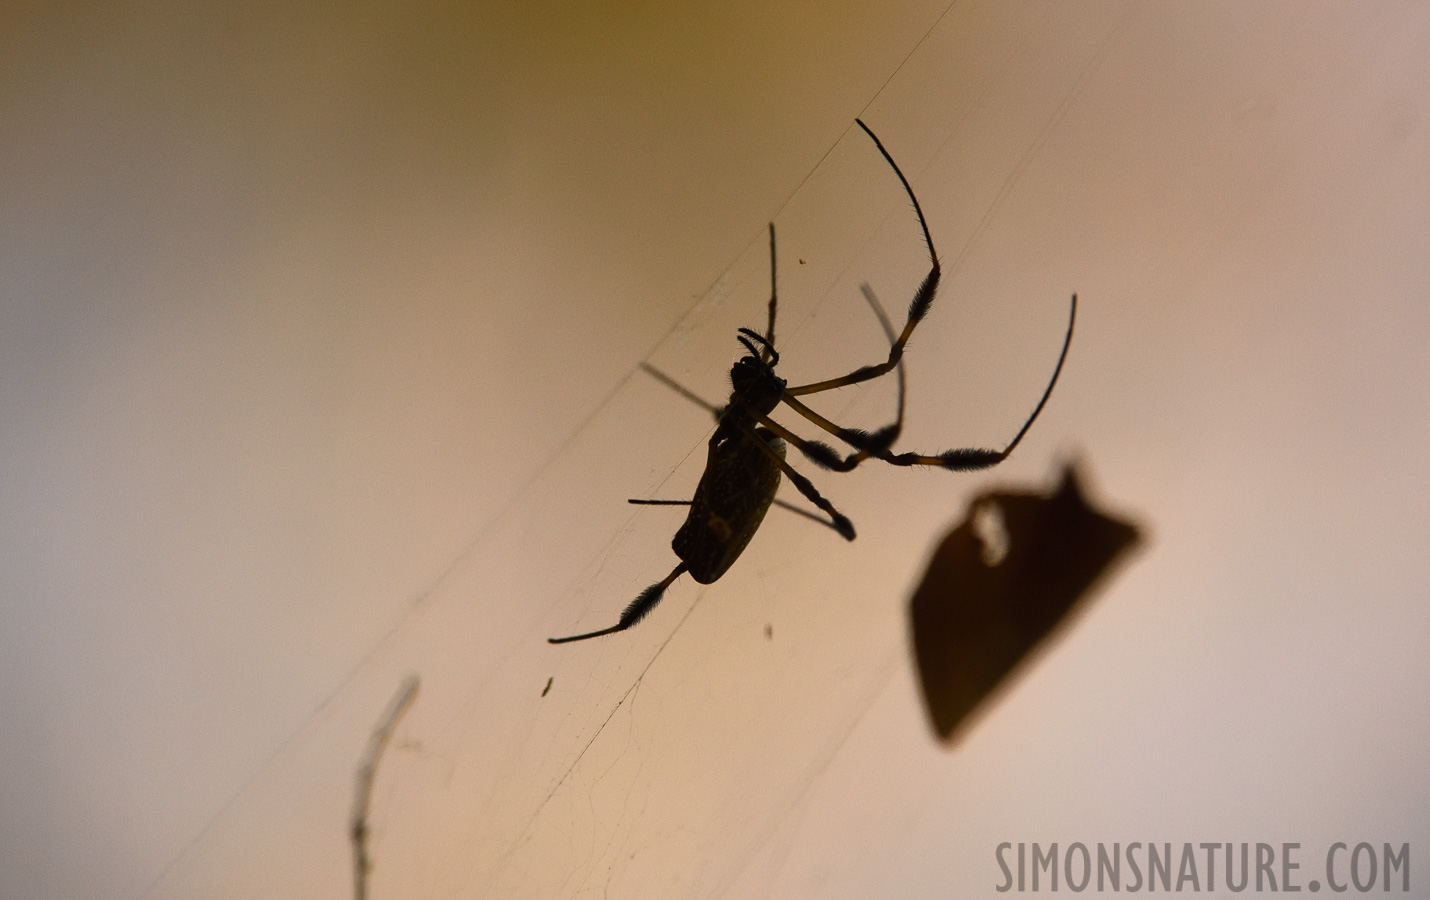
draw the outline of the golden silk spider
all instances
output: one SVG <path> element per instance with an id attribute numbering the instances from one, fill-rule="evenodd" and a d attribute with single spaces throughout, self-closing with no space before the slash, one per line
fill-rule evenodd
<path id="1" fill-rule="evenodd" d="M 1060 375 L 1073 334 L 1078 298 L 1073 294 L 1066 334 L 1054 372 L 1034 410 L 1004 450 L 962 448 L 931 455 L 890 452 L 902 429 L 904 403 L 902 353 L 913 331 L 930 309 L 942 274 L 922 209 L 906 177 L 874 132 L 856 118 L 899 179 L 915 210 L 929 254 L 930 269 L 911 302 L 903 329 L 896 337 L 882 308 L 866 286 L 864 292 L 891 344 L 887 360 L 836 378 L 792 387 L 774 373 L 780 358 L 773 341 L 777 307 L 774 225 L 769 224 L 771 286 L 766 333 L 740 327 L 737 339 L 748 352 L 730 368 L 731 393 L 725 407 L 716 409 L 653 368 L 646 370 L 713 413 L 718 423 L 708 443 L 706 466 L 691 501 L 634 500 L 630 503 L 690 506 L 689 513 L 671 543 L 680 563 L 661 581 L 649 587 L 627 606 L 614 626 L 586 633 L 548 640 L 552 643 L 579 641 L 627 630 L 641 620 L 659 603 L 670 584 L 685 572 L 701 584 L 713 583 L 725 573 L 748 544 L 772 504 L 787 506 L 774 498 L 783 473 L 828 519 L 788 506 L 832 528 L 847 540 L 855 539 L 854 525 L 786 461 L 786 444 L 794 444 L 815 466 L 834 471 L 849 471 L 871 457 L 896 466 L 935 466 L 957 471 L 979 470 L 999 464 L 1012 453 L 1044 408 Z M 841 427 L 804 405 L 797 397 L 868 381 L 899 369 L 898 411 L 894 423 L 872 432 Z M 781 403 L 854 449 L 846 456 L 825 443 L 800 437 L 769 417 Z"/>

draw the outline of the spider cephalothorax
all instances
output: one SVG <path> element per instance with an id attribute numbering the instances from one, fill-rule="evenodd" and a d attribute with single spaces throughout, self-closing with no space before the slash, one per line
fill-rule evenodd
<path id="1" fill-rule="evenodd" d="M 733 364 L 730 373 L 730 379 L 733 390 L 726 408 L 748 410 L 766 416 L 777 407 L 783 396 L 787 385 L 786 381 L 775 374 L 774 368 L 780 358 L 771 345 L 766 345 L 771 358 L 767 362 L 754 347 L 749 335 L 761 341 L 766 339 L 751 330 L 742 328 L 740 341 L 750 350 L 750 354 L 742 357 Z"/>

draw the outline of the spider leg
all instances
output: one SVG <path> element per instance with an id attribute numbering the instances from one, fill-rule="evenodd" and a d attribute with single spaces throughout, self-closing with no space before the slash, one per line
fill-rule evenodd
<path id="1" fill-rule="evenodd" d="M 723 408 L 710 403 L 697 395 L 652 365 L 642 362 L 639 366 L 653 377 L 689 401 L 711 413 L 718 422 L 723 412 Z"/>
<path id="2" fill-rule="evenodd" d="M 820 467 L 834 471 L 848 471 L 853 469 L 856 464 L 841 456 L 835 449 L 824 443 L 807 439 L 786 428 L 768 416 L 753 412 L 754 418 L 762 425 L 799 450 L 809 459 Z M 844 431 L 821 417 L 819 421 L 826 423 L 831 430 Z"/>
<path id="3" fill-rule="evenodd" d="M 771 292 L 768 307 L 768 324 L 764 342 L 765 347 L 761 354 L 762 361 L 769 362 L 773 351 L 777 305 L 776 260 L 776 248 L 774 223 L 769 222 Z"/>
<path id="4" fill-rule="evenodd" d="M 923 232 L 930 259 L 931 267 L 912 300 L 903 330 L 893 342 L 887 360 L 875 365 L 862 367 L 844 376 L 819 382 L 788 388 L 787 395 L 798 395 L 821 392 L 877 378 L 894 369 L 900 361 L 906 344 L 917 325 L 928 312 L 937 290 L 941 276 L 941 268 L 923 212 L 909 182 L 877 136 L 861 120 L 856 119 L 857 123 L 874 142 L 879 151 L 897 175 L 913 205 Z"/>
<path id="5" fill-rule="evenodd" d="M 826 419 L 793 398 L 787 391 L 782 401 L 813 423 L 858 449 L 857 453 L 841 458 L 833 448 L 820 442 L 791 437 L 788 431 L 761 418 L 761 422 L 798 448 L 817 465 L 837 471 L 848 471 L 871 456 L 897 466 L 928 465 L 964 471 L 988 468 L 1006 459 L 1021 441 L 1045 406 L 1059 378 L 1073 337 L 1077 306 L 1077 294 L 1071 298 L 1068 327 L 1055 369 L 1037 405 L 1010 443 L 1001 451 L 972 448 L 955 449 L 935 455 L 912 453 L 892 454 L 888 448 L 893 438 L 885 439 L 885 435 L 899 423 L 873 433 L 843 428 Z"/>
<path id="6" fill-rule="evenodd" d="M 583 634 L 559 638 L 548 638 L 549 643 L 557 644 L 584 640 L 619 632 L 630 628 L 646 616 L 661 600 L 666 589 L 676 578 L 687 570 L 686 564 L 682 561 L 665 579 L 647 588 L 633 601 L 626 607 L 616 625 L 600 630 Z"/>
<path id="7" fill-rule="evenodd" d="M 737 425 L 744 432 L 772 459 L 802 494 L 830 517 L 829 525 L 847 540 L 854 540 L 856 535 L 851 521 L 832 506 L 817 490 L 810 481 L 793 468 L 788 462 L 759 438 L 750 424 L 744 421 L 737 421 Z M 807 442 L 762 415 L 756 415 L 757 420 L 788 441 L 792 438 L 796 445 Z"/>
<path id="8" fill-rule="evenodd" d="M 901 360 L 896 368 L 897 376 L 897 410 L 894 422 L 873 433 L 873 435 L 889 434 L 887 440 L 881 444 L 885 447 L 891 446 L 902 430 L 905 406 L 905 371 Z M 884 309 L 870 285 L 865 283 L 861 285 L 861 292 L 873 311 L 891 345 L 896 340 L 892 326 Z M 861 456 L 859 461 L 867 457 Z"/>
<path id="9" fill-rule="evenodd" d="M 806 518 L 823 526 L 839 532 L 839 528 L 831 522 L 807 510 L 786 501 L 777 498 L 772 501 L 773 505 L 780 507 L 788 511 Z"/>
<path id="10" fill-rule="evenodd" d="M 823 526 L 838 531 L 838 528 L 829 521 L 802 508 L 776 497 L 771 503 L 774 505 L 806 518 Z M 629 504 L 643 505 L 689 506 L 694 501 L 688 500 L 632 499 L 627 500 Z"/>
<path id="11" fill-rule="evenodd" d="M 814 455 L 810 458 L 820 465 L 843 471 L 850 470 L 880 450 L 888 450 L 902 432 L 905 406 L 905 371 L 901 359 L 895 368 L 898 382 L 896 416 L 894 422 L 873 432 L 843 428 L 825 419 L 786 393 L 782 398 L 785 403 L 808 419 L 855 448 L 857 452 L 846 457 L 838 465 L 829 466 L 828 461 L 835 452 L 819 442 L 809 442 L 810 448 L 801 447 L 808 457 L 812 449 Z M 891 344 L 896 340 L 891 324 L 882 305 L 868 284 L 862 284 L 861 290 Z"/>

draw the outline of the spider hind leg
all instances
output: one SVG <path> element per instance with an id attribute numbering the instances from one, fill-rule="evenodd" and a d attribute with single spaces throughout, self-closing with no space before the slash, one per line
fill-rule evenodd
<path id="1" fill-rule="evenodd" d="M 669 585 L 680 575 L 686 571 L 686 566 L 683 561 L 663 580 L 647 588 L 626 607 L 616 625 L 592 632 L 560 638 L 548 638 L 548 643 L 557 644 L 579 641 L 624 631 L 636 624 L 649 614 L 660 601 Z"/>

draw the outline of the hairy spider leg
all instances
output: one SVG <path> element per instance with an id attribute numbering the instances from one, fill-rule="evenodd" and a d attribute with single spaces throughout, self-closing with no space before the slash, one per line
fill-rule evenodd
<path id="1" fill-rule="evenodd" d="M 905 369 L 901 358 L 895 369 L 897 376 L 897 393 L 896 416 L 894 422 L 872 432 L 867 432 L 861 429 L 838 429 L 835 434 L 859 450 L 841 460 L 834 468 L 841 471 L 849 471 L 880 450 L 888 450 L 901 434 L 905 409 Z M 866 283 L 861 285 L 861 292 L 869 304 L 891 344 L 896 340 L 891 323 L 882 305 L 870 286 Z M 822 427 L 826 427 L 811 409 L 785 395 L 782 400 L 794 410 Z M 837 456 L 832 447 L 827 451 L 813 450 L 812 460 L 819 466 L 832 455 Z M 807 441 L 799 448 L 809 457 L 814 446 L 825 447 L 818 441 Z"/>
<path id="2" fill-rule="evenodd" d="M 1055 369 L 1037 405 L 1010 443 L 1001 451 L 973 448 L 961 448 L 934 455 L 912 453 L 892 454 L 887 443 L 878 443 L 885 430 L 870 435 L 859 430 L 842 428 L 786 394 L 781 400 L 810 421 L 861 451 L 842 458 L 832 447 L 817 441 L 805 440 L 771 424 L 762 417 L 757 417 L 760 422 L 797 448 L 816 464 L 835 471 L 849 471 L 870 456 L 898 466 L 928 465 L 964 472 L 991 467 L 1006 459 L 1021 441 L 1046 405 L 1063 368 L 1074 332 L 1078 296 L 1074 294 L 1071 300 L 1068 327 Z"/>
<path id="3" fill-rule="evenodd" d="M 559 638 L 548 638 L 548 643 L 557 644 L 579 641 L 624 631 L 641 621 L 661 600 L 665 591 L 673 581 L 687 570 L 686 564 L 682 562 L 667 576 L 661 581 L 647 588 L 633 601 L 626 607 L 616 625 L 603 629 L 583 634 Z"/>
<path id="4" fill-rule="evenodd" d="M 918 289 L 910 305 L 904 328 L 892 345 L 887 360 L 876 365 L 862 367 L 839 378 L 788 388 L 785 394 L 797 396 L 808 393 L 816 393 L 876 378 L 892 370 L 901 358 L 906 344 L 917 325 L 927 313 L 936 293 L 941 276 L 941 268 L 922 209 L 906 177 L 874 132 L 861 119 L 855 119 L 857 123 L 873 141 L 879 151 L 898 177 L 914 207 L 929 253 L 931 268 Z"/>

